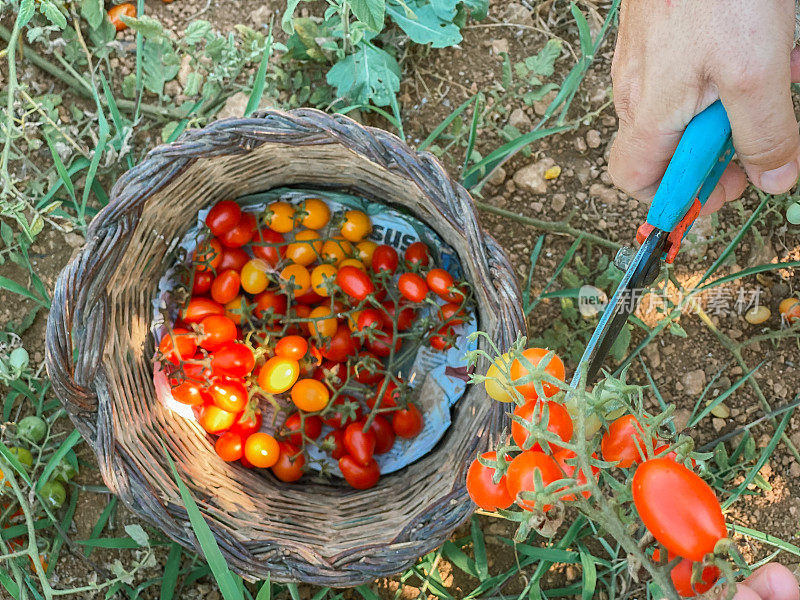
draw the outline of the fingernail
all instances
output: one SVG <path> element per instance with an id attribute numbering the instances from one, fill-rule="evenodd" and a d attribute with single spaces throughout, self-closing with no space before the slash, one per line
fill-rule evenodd
<path id="1" fill-rule="evenodd" d="M 797 182 L 798 176 L 798 166 L 797 159 L 780 167 L 760 174 L 759 186 L 764 192 L 772 194 L 780 194 L 786 192 Z"/>

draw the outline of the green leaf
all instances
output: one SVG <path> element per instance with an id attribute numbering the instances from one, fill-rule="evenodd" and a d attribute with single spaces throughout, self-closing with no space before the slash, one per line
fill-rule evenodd
<path id="1" fill-rule="evenodd" d="M 132 29 L 137 32 L 142 34 L 143 38 L 147 40 L 154 40 L 162 38 L 166 35 L 162 25 L 159 21 L 143 14 L 141 17 L 134 17 L 122 16 L 121 20 Z"/>
<path id="2" fill-rule="evenodd" d="M 35 12 L 35 5 L 34 0 L 22 0 L 16 21 L 19 29 L 21 30 L 31 19 Z"/>
<path id="3" fill-rule="evenodd" d="M 76 444 L 82 439 L 80 434 L 77 430 L 73 430 L 61 444 L 56 452 L 52 455 L 37 482 L 37 490 L 41 490 L 42 486 L 48 481 L 51 475 L 59 463 Z"/>
<path id="4" fill-rule="evenodd" d="M 271 600 L 271 593 L 272 591 L 271 586 L 271 582 L 269 572 L 267 578 L 263 583 L 260 588 L 258 592 L 255 600 Z"/>
<path id="5" fill-rule="evenodd" d="M 528 70 L 540 76 L 547 77 L 553 75 L 555 60 L 561 55 L 562 44 L 561 40 L 555 38 L 549 40 L 541 50 L 536 55 L 526 58 L 524 62 Z"/>
<path id="6" fill-rule="evenodd" d="M 287 7 L 282 17 L 281 22 L 282 29 L 288 34 L 294 33 L 294 29 L 292 21 L 293 14 L 296 8 L 301 0 L 287 0 Z"/>
<path id="7" fill-rule="evenodd" d="M 678 337 L 684 338 L 689 337 L 687 333 L 680 324 L 673 320 L 670 324 L 669 329 L 670 333 Z"/>
<path id="8" fill-rule="evenodd" d="M 268 45 L 263 53 L 259 68 L 254 78 L 253 86 L 245 109 L 244 116 L 249 116 L 257 109 L 262 97 L 265 84 L 266 74 L 273 47 L 272 42 L 272 28 L 270 25 L 269 33 L 266 44 Z"/>
<path id="9" fill-rule="evenodd" d="M 135 524 L 128 524 L 124 526 L 125 531 L 139 546 L 146 547 L 150 545 L 149 537 L 141 525 L 133 523 Z"/>
<path id="10" fill-rule="evenodd" d="M 430 3 L 426 3 L 419 0 L 402 5 L 395 0 L 389 0 L 386 5 L 386 11 L 398 26 L 415 42 L 421 44 L 430 44 L 435 48 L 449 47 L 460 43 L 462 39 L 459 29 L 451 20 L 456 15 L 454 10 L 450 20 L 442 19 L 436 12 Z"/>
<path id="11" fill-rule="evenodd" d="M 129 98 L 134 98 L 136 89 L 136 75 L 133 73 L 129 73 L 123 78 L 122 83 L 122 92 L 124 97 Z"/>
<path id="12" fill-rule="evenodd" d="M 60 10 L 57 5 L 50 0 L 41 0 L 40 6 L 40 10 L 49 21 L 60 29 L 64 29 L 67 24 L 66 18 Z"/>
<path id="13" fill-rule="evenodd" d="M 374 592 L 366 585 L 362 585 L 355 588 L 356 591 L 361 595 L 364 600 L 380 600 L 380 597 Z"/>
<path id="14" fill-rule="evenodd" d="M 631 328 L 626 324 L 620 331 L 617 337 L 614 341 L 609 351 L 609 355 L 617 361 L 621 361 L 626 355 L 632 339 Z"/>
<path id="15" fill-rule="evenodd" d="M 477 518 L 473 516 L 471 523 L 471 535 L 473 542 L 473 548 L 475 559 L 475 565 L 481 581 L 484 581 L 489 578 L 489 574 L 486 550 L 484 541 L 484 537 Z"/>
<path id="16" fill-rule="evenodd" d="M 103 23 L 104 12 L 102 0 L 82 0 L 81 7 L 81 15 L 87 22 L 92 29 L 96 29 Z"/>
<path id="17" fill-rule="evenodd" d="M 362 41 L 354 53 L 337 62 L 327 73 L 326 79 L 329 84 L 337 88 L 337 95 L 347 98 L 354 103 L 361 103 L 366 104 L 370 102 L 378 106 L 385 106 L 390 104 L 392 99 L 399 90 L 400 76 L 400 69 L 396 60 L 387 52 L 368 43 Z"/>
<path id="18" fill-rule="evenodd" d="M 469 10 L 473 19 L 480 21 L 484 19 L 488 16 L 489 0 L 464 0 L 463 3 Z"/>
<path id="19" fill-rule="evenodd" d="M 366 25 L 371 31 L 379 32 L 383 29 L 385 10 L 385 0 L 351 0 L 350 5 L 353 13 L 358 20 Z"/>
<path id="20" fill-rule="evenodd" d="M 0 289 L 4 289 L 10 292 L 21 295 L 38 303 L 44 305 L 45 303 L 26 288 L 20 284 L 3 276 L 0 276 Z"/>
<path id="21" fill-rule="evenodd" d="M 583 550 L 580 553 L 581 563 L 583 568 L 582 577 L 582 600 L 592 600 L 596 588 L 597 578 L 596 565 L 594 557 L 589 553 Z"/>
<path id="22" fill-rule="evenodd" d="M 172 600 L 177 582 L 177 579 L 180 568 L 180 561 L 182 553 L 182 547 L 178 544 L 173 542 L 170 546 L 170 551 L 164 569 L 163 575 L 161 579 L 161 583 L 160 600 Z"/>
<path id="23" fill-rule="evenodd" d="M 179 60 L 169 40 L 163 38 L 159 41 L 150 39 L 144 43 L 142 56 L 143 76 L 144 85 L 146 89 L 161 96 L 163 92 L 164 84 L 174 78 L 180 69 Z"/>
<path id="24" fill-rule="evenodd" d="M 589 58 L 593 58 L 594 50 L 593 43 L 588 22 L 583 14 L 573 2 L 570 7 L 572 14 L 576 21 L 578 27 L 582 56 Z"/>
<path id="25" fill-rule="evenodd" d="M 193 45 L 207 38 L 211 31 L 212 26 L 210 22 L 203 20 L 197 20 L 191 22 L 184 32 L 184 41 L 189 45 Z"/>

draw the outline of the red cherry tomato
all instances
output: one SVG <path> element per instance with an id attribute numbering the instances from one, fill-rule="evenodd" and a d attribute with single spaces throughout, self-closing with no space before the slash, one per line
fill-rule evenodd
<path id="1" fill-rule="evenodd" d="M 372 268 L 375 273 L 379 273 L 385 271 L 391 274 L 394 274 L 398 266 L 399 262 L 398 254 L 394 248 L 388 245 L 381 245 L 376 247 L 373 253 L 371 263 Z"/>
<path id="2" fill-rule="evenodd" d="M 173 398 L 180 403 L 192 406 L 201 406 L 206 400 L 207 396 L 198 384 L 190 381 L 184 381 L 172 387 L 171 392 Z"/>
<path id="3" fill-rule="evenodd" d="M 197 272 L 204 272 L 208 271 L 215 272 L 222 258 L 222 246 L 219 240 L 215 238 L 200 242 L 197 247 L 193 255 L 193 263 Z"/>
<path id="4" fill-rule="evenodd" d="M 601 451 L 603 459 L 608 462 L 618 462 L 618 467 L 627 468 L 634 464 L 642 461 L 647 451 L 642 435 L 642 428 L 637 419 L 632 415 L 624 415 L 611 423 L 608 431 L 603 436 L 601 442 Z"/>
<path id="5" fill-rule="evenodd" d="M 210 271 L 195 271 L 192 286 L 192 295 L 198 296 L 207 293 L 211 288 L 212 283 L 214 279 L 214 274 Z"/>
<path id="6" fill-rule="evenodd" d="M 241 248 L 224 248 L 222 254 L 222 259 L 217 267 L 219 272 L 230 269 L 235 271 L 240 272 L 244 266 L 252 258 Z"/>
<path id="7" fill-rule="evenodd" d="M 331 457 L 337 461 L 347 454 L 344 444 L 344 431 L 341 429 L 335 429 L 326 435 L 323 441 L 332 444 L 333 448 L 330 451 Z"/>
<path id="8" fill-rule="evenodd" d="M 533 420 L 534 412 L 538 413 L 536 419 L 537 423 L 542 421 L 545 406 L 548 416 L 546 430 L 556 434 L 562 441 L 567 442 L 571 440 L 573 432 L 573 425 L 572 420 L 566 408 L 557 402 L 548 401 L 544 403 L 537 400 L 532 400 L 514 410 L 514 415 L 529 423 Z M 512 436 L 516 444 L 523 449 L 538 450 L 543 451 L 542 446 L 536 441 L 529 449 L 525 445 L 529 437 L 529 431 L 524 425 L 514 420 L 512 424 Z M 557 448 L 551 443 L 549 451 L 554 452 Z"/>
<path id="9" fill-rule="evenodd" d="M 211 397 L 214 404 L 222 410 L 233 413 L 238 413 L 244 410 L 248 401 L 248 392 L 242 380 L 234 379 L 227 379 L 218 378 L 213 381 L 210 386 L 208 392 Z"/>
<path id="10" fill-rule="evenodd" d="M 311 306 L 318 305 L 326 300 L 312 289 L 309 289 L 309 291 L 299 297 L 295 298 L 295 301 L 301 304 L 305 304 Z"/>
<path id="11" fill-rule="evenodd" d="M 275 348 L 275 354 L 281 356 L 295 360 L 300 360 L 308 353 L 308 343 L 306 339 L 300 336 L 294 335 L 288 335 L 290 336 L 285 336 L 278 341 Z"/>
<path id="12" fill-rule="evenodd" d="M 225 315 L 225 307 L 211 299 L 199 297 L 200 298 L 192 298 L 184 310 L 182 316 L 183 321 L 187 323 L 200 323 L 206 317 L 210 315 Z"/>
<path id="13" fill-rule="evenodd" d="M 454 303 L 448 303 L 441 306 L 439 310 L 439 317 L 442 322 L 454 326 L 462 324 L 464 320 L 457 317 L 465 316 L 464 308 L 462 304 Z"/>
<path id="14" fill-rule="evenodd" d="M 281 315 L 285 315 L 287 310 L 287 297 L 275 291 L 266 290 L 255 297 L 256 305 L 252 313 L 259 319 L 267 319 L 270 315 L 274 318 Z"/>
<path id="15" fill-rule="evenodd" d="M 372 331 L 378 331 L 383 328 L 384 320 L 379 311 L 373 308 L 366 308 L 358 313 L 357 326 L 357 330 L 362 331 L 369 329 Z"/>
<path id="16" fill-rule="evenodd" d="M 404 257 L 407 265 L 411 267 L 418 266 L 427 266 L 430 260 L 429 249 L 423 242 L 417 242 L 410 244 L 406 250 Z"/>
<path id="17" fill-rule="evenodd" d="M 241 414 L 234 424 L 231 426 L 230 431 L 241 435 L 243 439 L 256 432 L 260 429 L 262 422 L 262 414 L 260 410 L 256 409 L 248 414 L 246 413 Z"/>
<path id="18" fill-rule="evenodd" d="M 330 361 L 326 361 L 320 368 L 315 369 L 312 377 L 317 380 L 325 383 L 334 389 L 341 389 L 344 385 L 347 379 L 349 367 L 344 363 Z"/>
<path id="19" fill-rule="evenodd" d="M 560 448 L 554 452 L 553 457 L 559 467 L 563 470 L 566 477 L 572 478 L 574 477 L 579 485 L 584 485 L 588 481 L 583 470 L 579 471 L 577 476 L 573 475 L 576 469 L 576 454 L 572 450 Z M 568 494 L 561 497 L 564 502 L 570 501 L 574 501 L 577 497 L 573 494 Z M 592 474 L 596 479 L 600 469 L 591 465 Z M 583 490 L 582 495 L 588 499 L 591 495 L 590 490 Z M 594 454 L 591 456 L 596 459 L 598 455 Z"/>
<path id="20" fill-rule="evenodd" d="M 305 458 L 300 452 L 298 448 L 286 442 L 279 442 L 280 454 L 277 462 L 271 468 L 274 475 L 280 480 L 286 482 L 294 482 L 301 478 L 304 472 Z"/>
<path id="21" fill-rule="evenodd" d="M 563 362 L 557 355 L 553 355 L 544 368 L 545 372 L 559 380 L 564 382 L 565 372 L 565 368 Z M 523 351 L 523 356 L 532 365 L 537 367 L 550 350 L 539 348 L 529 348 Z M 515 381 L 523 378 L 529 375 L 529 370 L 519 359 L 515 359 L 511 365 L 510 376 Z M 532 381 L 514 386 L 527 399 L 535 399 L 539 396 L 536 390 L 536 381 Z M 541 380 L 541 387 L 547 397 L 551 397 L 559 391 L 559 387 L 547 381 Z"/>
<path id="22" fill-rule="evenodd" d="M 693 562 L 687 559 L 682 559 L 676 566 L 672 568 L 670 575 L 674 586 L 679 595 L 684 598 L 690 598 L 704 593 L 713 587 L 720 576 L 720 571 L 715 565 L 708 565 L 702 570 L 701 580 L 692 586 Z M 657 564 L 660 560 L 660 550 L 656 549 L 653 554 L 652 558 Z M 668 562 L 671 562 L 677 557 L 673 554 L 668 552 Z"/>
<path id="23" fill-rule="evenodd" d="M 213 300 L 221 304 L 226 304 L 236 298 L 239 293 L 240 287 L 240 278 L 239 273 L 231 269 L 221 272 L 214 280 L 211 287 L 211 296 Z"/>
<path id="24" fill-rule="evenodd" d="M 374 459 L 370 459 L 366 465 L 360 463 L 350 455 L 346 455 L 339 460 L 339 467 L 345 479 L 353 488 L 362 490 L 374 487 L 378 482 L 380 475 L 380 471 L 378 465 Z"/>
<path id="25" fill-rule="evenodd" d="M 407 408 L 398 410 L 392 414 L 392 426 L 398 437 L 409 439 L 414 437 L 422 431 L 424 424 L 423 416 L 415 404 L 409 403 Z"/>
<path id="26" fill-rule="evenodd" d="M 345 437 L 344 439 L 345 447 L 349 455 L 363 465 L 367 465 L 373 456 L 376 444 L 376 440 L 375 433 L 371 430 L 363 431 L 365 422 L 362 420 L 355 423 L 352 423 L 345 428 Z"/>
<path id="27" fill-rule="evenodd" d="M 219 349 L 224 344 L 234 341 L 237 337 L 237 329 L 235 323 L 229 318 L 223 315 L 210 315 L 201 320 L 200 325 L 203 333 L 199 345 L 207 350 L 212 351 Z"/>
<path id="28" fill-rule="evenodd" d="M 424 278 L 415 273 L 403 273 L 397 282 L 398 290 L 403 297 L 412 302 L 418 303 L 424 300 L 429 290 Z"/>
<path id="29" fill-rule="evenodd" d="M 378 331 L 372 340 L 367 341 L 367 346 L 372 353 L 378 356 L 384 357 L 388 357 L 391 355 L 393 348 L 395 353 L 399 352 L 402 346 L 402 338 L 396 338 L 393 347 L 390 343 L 392 338 L 391 334 L 384 331 Z"/>
<path id="30" fill-rule="evenodd" d="M 400 399 L 400 392 L 397 385 L 392 381 L 388 382 L 380 403 L 380 408 L 384 409 L 397 407 L 397 403 Z M 378 396 L 382 387 L 382 383 L 378 383 L 375 387 L 376 391 L 375 395 L 366 398 L 366 402 L 371 411 L 373 410 L 377 403 Z"/>
<path id="31" fill-rule="evenodd" d="M 380 315 L 383 320 L 383 328 L 389 332 L 393 331 L 393 321 L 397 318 L 397 327 L 398 331 L 405 331 L 412 326 L 417 312 L 411 307 L 399 307 L 400 313 L 396 318 L 398 308 L 393 301 L 382 302 L 383 310 Z"/>
<path id="32" fill-rule="evenodd" d="M 205 222 L 211 231 L 213 235 L 218 237 L 226 233 L 234 227 L 239 222 L 241 215 L 241 208 L 236 202 L 229 200 L 224 200 L 217 203 L 211 208 L 206 217 Z"/>
<path id="33" fill-rule="evenodd" d="M 380 381 L 384 377 L 383 366 L 377 356 L 369 352 L 363 352 L 359 357 L 358 361 L 354 367 L 354 377 L 357 382 L 366 385 L 373 385 Z"/>
<path id="34" fill-rule="evenodd" d="M 380 415 L 375 415 L 369 429 L 375 434 L 376 441 L 374 453 L 379 455 L 389 452 L 392 448 L 396 439 L 396 435 L 391 423 L 387 419 Z"/>
<path id="35" fill-rule="evenodd" d="M 286 252 L 286 246 L 284 237 L 281 233 L 268 229 L 259 229 L 256 233 L 253 240 L 252 250 L 255 257 L 263 259 L 269 266 L 274 267 L 278 264 Z"/>
<path id="36" fill-rule="evenodd" d="M 226 411 L 213 404 L 205 404 L 200 410 L 198 418 L 198 422 L 203 429 L 209 433 L 214 434 L 219 434 L 229 429 L 233 424 L 236 418 L 236 413 Z"/>
<path id="37" fill-rule="evenodd" d="M 697 475 L 684 466 L 666 458 L 647 460 L 638 466 L 632 480 L 632 493 L 635 506 L 644 525 L 661 544 L 670 552 L 693 561 L 701 561 L 706 554 L 712 552 L 717 542 L 727 536 L 725 520 L 713 489 Z"/>
<path id="38" fill-rule="evenodd" d="M 524 500 L 518 497 L 518 493 L 535 491 L 536 470 L 540 473 L 543 484 L 546 486 L 553 482 L 563 478 L 561 471 L 553 458 L 539 451 L 524 451 L 511 461 L 506 475 L 508 491 L 520 507 L 526 510 L 533 510 L 537 508 L 534 502 Z M 543 505 L 540 509 L 545 512 L 551 509 L 553 505 Z"/>
<path id="39" fill-rule="evenodd" d="M 300 432 L 301 426 L 301 416 L 299 412 L 293 412 L 286 420 L 284 424 L 284 434 L 292 445 L 301 447 L 303 442 L 303 436 Z M 303 421 L 303 432 L 307 438 L 315 440 L 321 435 L 322 425 L 322 420 L 317 416 L 306 416 Z"/>
<path id="40" fill-rule="evenodd" d="M 220 243 L 227 248 L 237 248 L 243 246 L 251 241 L 256 231 L 256 217 L 251 213 L 242 212 L 238 223 L 219 238 Z"/>
<path id="41" fill-rule="evenodd" d="M 215 374 L 231 377 L 245 377 L 251 373 L 255 365 L 255 358 L 251 349 L 247 346 L 241 343 L 235 342 L 229 342 L 224 344 L 213 353 L 211 357 L 211 368 Z"/>
<path id="42" fill-rule="evenodd" d="M 329 405 L 329 409 L 333 409 L 322 419 L 325 424 L 335 429 L 339 429 L 347 426 L 361 419 L 363 411 L 357 400 L 349 396 L 344 396 L 340 395 Z"/>
<path id="43" fill-rule="evenodd" d="M 320 351 L 324 358 L 336 362 L 344 362 L 350 357 L 355 357 L 357 353 L 357 348 L 348 326 L 340 323 L 337 328 L 336 332 L 326 344 L 324 344 Z"/>
<path id="44" fill-rule="evenodd" d="M 450 288 L 454 286 L 454 281 L 452 275 L 447 271 L 441 268 L 435 268 L 428 271 L 426 278 L 426 282 L 430 290 L 441 297 L 448 296 L 451 292 Z"/>
<path id="45" fill-rule="evenodd" d="M 172 363 L 177 365 L 180 361 L 192 358 L 196 351 L 197 347 L 195 339 L 195 334 L 183 328 L 176 328 L 170 333 L 166 333 L 162 338 L 159 344 L 159 350 L 164 357 Z"/>
<path id="46" fill-rule="evenodd" d="M 454 335 L 452 326 L 444 326 L 439 329 L 436 334 L 430 337 L 429 342 L 431 346 L 435 349 L 442 351 L 449 349 L 454 346 L 453 337 Z"/>
<path id="47" fill-rule="evenodd" d="M 493 511 L 510 507 L 513 502 L 513 498 L 507 489 L 506 476 L 502 476 L 496 485 L 493 481 L 495 472 L 493 468 L 485 466 L 476 458 L 470 466 L 467 473 L 466 485 L 470 498 L 481 508 L 488 511 Z M 483 459 L 497 461 L 497 453 L 493 451 L 482 454 Z"/>
<path id="48" fill-rule="evenodd" d="M 354 266 L 347 265 L 339 269 L 336 276 L 336 283 L 346 295 L 360 302 L 375 291 L 375 287 L 368 274 Z"/>
<path id="49" fill-rule="evenodd" d="M 243 455 L 243 441 L 241 435 L 229 431 L 222 434 L 217 440 L 215 444 L 216 453 L 226 462 L 233 462 L 241 459 Z"/>

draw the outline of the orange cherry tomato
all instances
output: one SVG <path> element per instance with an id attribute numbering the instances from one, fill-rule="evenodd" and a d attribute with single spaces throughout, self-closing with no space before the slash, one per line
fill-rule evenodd
<path id="1" fill-rule="evenodd" d="M 525 451 L 515 457 L 510 464 L 506 475 L 508 491 L 520 507 L 526 510 L 534 510 L 536 507 L 534 502 L 524 500 L 518 497 L 519 492 L 530 492 L 535 491 L 536 471 L 540 473 L 544 486 L 563 478 L 561 470 L 553 458 L 539 451 Z M 539 508 L 545 512 L 551 509 L 553 505 L 545 505 Z"/>
<path id="2" fill-rule="evenodd" d="M 795 322 L 800 320 L 800 299 L 792 297 L 781 300 L 779 307 L 779 312 L 783 321 L 785 321 L 790 326 Z"/>
<path id="3" fill-rule="evenodd" d="M 324 242 L 321 254 L 324 261 L 337 264 L 349 257 L 353 255 L 353 246 L 349 241 L 340 237 L 336 237 Z"/>
<path id="4" fill-rule="evenodd" d="M 308 318 L 316 320 L 308 322 L 308 329 L 311 335 L 318 337 L 331 337 L 337 332 L 338 323 L 336 318 L 329 306 L 320 306 L 311 310 Z"/>
<path id="5" fill-rule="evenodd" d="M 286 233 L 292 231 L 295 225 L 295 209 L 293 205 L 283 201 L 275 201 L 268 206 L 266 221 L 270 229 L 279 233 Z"/>
<path id="6" fill-rule="evenodd" d="M 329 297 L 335 289 L 335 284 L 337 269 L 334 265 L 326 263 L 315 267 L 311 274 L 311 283 L 313 291 L 323 297 Z"/>
<path id="7" fill-rule="evenodd" d="M 294 241 L 287 246 L 286 253 L 286 258 L 299 265 L 308 266 L 320 257 L 323 245 L 323 242 L 318 232 L 310 229 L 306 229 L 298 232 L 295 237 Z"/>
<path id="8" fill-rule="evenodd" d="M 528 423 L 532 421 L 534 413 L 536 413 L 536 420 L 539 424 L 543 418 L 543 413 L 546 407 L 548 418 L 546 425 L 546 430 L 557 435 L 562 441 L 567 442 L 571 440 L 573 432 L 573 423 L 568 411 L 564 406 L 556 402 L 548 401 L 544 403 L 538 400 L 530 400 L 523 405 L 515 408 L 514 415 Z M 529 449 L 525 446 L 530 435 L 527 427 L 515 420 L 512 423 L 512 437 L 519 448 L 544 451 L 541 445 L 536 441 Z M 551 452 L 555 452 L 554 444 L 549 443 Z"/>
<path id="9" fill-rule="evenodd" d="M 304 357 L 308 351 L 308 343 L 306 339 L 300 336 L 294 335 L 290 335 L 284 337 L 277 342 L 275 349 L 275 355 L 298 361 Z"/>
<path id="10" fill-rule="evenodd" d="M 309 229 L 319 230 L 329 223 L 330 217 L 330 210 L 327 204 L 322 200 L 318 198 L 307 198 L 298 205 L 296 217 L 300 219 L 300 223 L 305 227 Z"/>
<path id="11" fill-rule="evenodd" d="M 298 409 L 308 412 L 315 412 L 323 410 L 327 405 L 330 399 L 330 394 L 327 387 L 322 383 L 314 379 L 301 379 L 296 382 L 291 391 L 291 396 L 292 400 Z"/>
<path id="12" fill-rule="evenodd" d="M 191 406 L 200 406 L 206 401 L 207 395 L 203 392 L 198 384 L 190 381 L 184 381 L 172 387 L 171 390 L 172 397 L 178 402 Z"/>
<path id="13" fill-rule="evenodd" d="M 224 315 L 233 321 L 237 325 L 241 325 L 244 315 L 248 315 L 249 311 L 246 298 L 242 295 L 239 295 L 231 301 L 224 305 Z"/>
<path id="14" fill-rule="evenodd" d="M 197 347 L 195 339 L 195 334 L 183 328 L 176 328 L 170 333 L 166 333 L 160 341 L 159 350 L 164 357 L 172 363 L 177 365 L 180 361 L 190 359 L 195 354 Z"/>
<path id="15" fill-rule="evenodd" d="M 216 271 L 217 268 L 222 259 L 222 246 L 219 240 L 215 238 L 200 242 L 194 252 L 193 257 L 193 262 L 196 272 Z"/>
<path id="16" fill-rule="evenodd" d="M 274 319 L 281 315 L 285 315 L 287 308 L 287 297 L 280 293 L 273 291 L 267 290 L 256 296 L 256 306 L 253 312 L 256 317 L 262 319 Z"/>
<path id="17" fill-rule="evenodd" d="M 267 274 L 268 265 L 263 259 L 255 258 L 247 262 L 242 268 L 240 277 L 242 290 L 250 294 L 255 295 L 262 292 L 267 288 L 269 281 Z"/>
<path id="18" fill-rule="evenodd" d="M 199 343 L 200 346 L 210 351 L 214 351 L 225 343 L 235 340 L 237 336 L 236 324 L 229 318 L 223 315 L 209 315 L 200 322 L 202 333 Z"/>
<path id="19" fill-rule="evenodd" d="M 222 460 L 229 462 L 233 462 L 241 459 L 244 453 L 242 435 L 228 431 L 221 435 L 217 440 L 215 444 L 215 450 Z"/>
<path id="20" fill-rule="evenodd" d="M 344 220 L 341 227 L 341 235 L 347 240 L 351 242 L 359 242 L 369 234 L 372 230 L 372 225 L 369 217 L 364 212 L 356 210 L 350 210 L 345 212 L 344 216 Z"/>
<path id="21" fill-rule="evenodd" d="M 238 379 L 216 378 L 211 384 L 208 390 L 214 404 L 219 408 L 225 411 L 233 413 L 238 413 L 244 410 L 248 401 L 248 393 L 243 381 Z"/>
<path id="22" fill-rule="evenodd" d="M 495 469 L 485 466 L 476 458 L 471 464 L 467 472 L 466 485 L 470 497 L 476 505 L 485 510 L 494 512 L 498 509 L 505 509 L 511 506 L 514 500 L 507 489 L 506 476 L 502 476 L 496 485 L 493 481 Z M 482 458 L 496 462 L 497 456 L 495 451 L 483 453 Z"/>
<path id="23" fill-rule="evenodd" d="M 286 482 L 294 482 L 301 478 L 304 472 L 305 458 L 298 448 L 286 442 L 279 442 L 280 454 L 277 462 L 271 468 L 273 474 L 280 480 Z"/>
<path id="24" fill-rule="evenodd" d="M 356 244 L 356 257 L 365 265 L 370 265 L 374 254 L 374 252 L 378 245 L 374 242 L 370 240 L 365 240 Z"/>
<path id="25" fill-rule="evenodd" d="M 108 16 L 110 21 L 115 27 L 116 31 L 120 31 L 128 28 L 127 24 L 123 22 L 121 18 L 122 16 L 131 17 L 136 17 L 136 6 L 132 3 L 123 3 L 111 7 L 108 11 Z"/>
<path id="26" fill-rule="evenodd" d="M 287 266 L 281 271 L 280 276 L 287 290 L 293 290 L 293 294 L 295 298 L 302 296 L 311 289 L 311 284 L 310 275 L 306 267 L 296 264 L 292 264 Z"/>
<path id="27" fill-rule="evenodd" d="M 214 280 L 210 290 L 212 299 L 219 303 L 224 305 L 234 299 L 239 294 L 240 286 L 240 276 L 238 272 L 231 269 L 227 270 L 221 271 Z"/>
<path id="28" fill-rule="evenodd" d="M 271 435 L 261 432 L 252 433 L 245 441 L 244 446 L 244 455 L 253 466 L 261 468 L 270 468 L 278 462 L 280 455 L 280 447 L 278 443 Z"/>
<path id="29" fill-rule="evenodd" d="M 282 393 L 292 388 L 299 376 L 299 363 L 295 360 L 281 356 L 276 356 L 271 358 L 260 368 L 258 376 L 258 386 L 267 393 L 276 394 Z"/>
<path id="30" fill-rule="evenodd" d="M 234 423 L 236 419 L 236 413 L 226 411 L 213 404 L 207 404 L 202 407 L 198 418 L 198 422 L 203 429 L 209 433 L 214 434 L 219 434 L 229 429 Z"/>
<path id="31" fill-rule="evenodd" d="M 557 355 L 553 355 L 544 369 L 546 373 L 561 381 L 564 381 L 565 375 L 565 368 L 563 362 Z M 534 366 L 538 366 L 540 362 L 549 352 L 547 349 L 537 348 L 528 348 L 522 352 L 523 357 Z M 510 373 L 511 379 L 515 381 L 521 379 L 529 374 L 528 370 L 519 359 L 515 359 L 511 366 Z M 527 399 L 535 399 L 538 397 L 534 380 L 514 386 Z M 542 389 L 547 397 L 551 397 L 559 391 L 559 387 L 547 381 L 540 380 Z"/>
<path id="32" fill-rule="evenodd" d="M 220 315 L 225 314 L 225 307 L 217 302 L 207 298 L 198 297 L 190 300 L 183 312 L 182 319 L 187 323 L 199 323 L 205 318 L 210 315 Z"/>

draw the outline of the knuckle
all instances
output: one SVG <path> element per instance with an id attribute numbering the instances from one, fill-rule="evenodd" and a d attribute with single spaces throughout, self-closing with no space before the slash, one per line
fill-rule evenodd
<path id="1" fill-rule="evenodd" d="M 791 135 L 763 135 L 756 139 L 750 140 L 746 143 L 738 145 L 744 148 L 737 148 L 737 153 L 742 161 L 766 170 L 779 167 L 795 159 L 800 152 L 800 141 L 796 131 Z"/>

